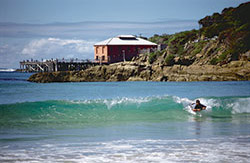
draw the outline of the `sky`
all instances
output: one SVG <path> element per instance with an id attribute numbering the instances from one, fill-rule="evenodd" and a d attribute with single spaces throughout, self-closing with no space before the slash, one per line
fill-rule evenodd
<path id="1" fill-rule="evenodd" d="M 227 7 L 235 7 L 242 3 L 247 2 L 243 0 L 0 0 L 0 68 L 19 68 L 19 61 L 33 58 L 34 59 L 68 58 L 93 59 L 94 50 L 93 49 L 93 44 L 102 40 L 122 34 L 130 34 L 137 35 L 141 34 L 144 36 L 149 37 L 155 34 L 161 34 L 165 33 L 170 34 L 186 30 L 197 29 L 198 25 L 197 21 L 202 18 L 215 12 L 220 12 Z"/>

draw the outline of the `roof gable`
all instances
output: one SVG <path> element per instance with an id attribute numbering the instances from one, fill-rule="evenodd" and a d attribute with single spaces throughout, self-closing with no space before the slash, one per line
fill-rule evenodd
<path id="1" fill-rule="evenodd" d="M 136 37 L 132 35 L 119 35 L 119 36 L 107 39 L 107 40 L 102 41 L 95 44 L 94 44 L 95 46 L 102 45 L 158 45 L 154 43 L 144 39 L 137 37 Z"/>

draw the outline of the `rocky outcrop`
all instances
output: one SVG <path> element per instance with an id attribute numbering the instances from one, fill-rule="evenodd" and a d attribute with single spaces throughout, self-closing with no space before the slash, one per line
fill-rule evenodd
<path id="1" fill-rule="evenodd" d="M 39 82 L 43 83 L 48 82 L 76 82 L 115 81 L 225 81 L 250 80 L 250 34 L 249 21 L 250 1 L 235 8 L 230 8 L 223 10 L 221 14 L 217 13 L 200 20 L 199 22 L 202 26 L 202 29 L 181 32 L 170 35 L 165 34 L 161 35 L 155 35 L 149 39 L 153 42 L 166 45 L 164 49 L 134 58 L 133 58 L 131 62 L 125 62 L 99 66 L 91 67 L 87 69 L 80 71 L 54 72 L 50 73 L 40 73 L 32 75 L 28 80 L 34 82 Z"/>
<path id="2" fill-rule="evenodd" d="M 145 62 L 139 63 L 135 61 L 130 61 L 132 62 L 114 63 L 116 64 L 98 66 L 92 67 L 88 69 L 81 71 L 51 72 L 53 73 L 38 73 L 31 76 L 27 81 L 43 83 L 54 82 L 89 82 L 112 81 L 229 81 L 250 80 L 250 61 L 233 61 L 227 64 L 221 66 L 217 65 L 192 65 L 188 66 L 182 65 L 166 66 L 159 64 L 152 65 Z"/>

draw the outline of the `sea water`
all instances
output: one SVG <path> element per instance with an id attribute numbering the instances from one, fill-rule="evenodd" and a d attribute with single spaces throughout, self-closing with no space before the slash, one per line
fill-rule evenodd
<path id="1" fill-rule="evenodd" d="M 58 83 L 30 83 L 25 80 L 32 74 L 9 72 L 0 72 L 0 162 L 91 162 L 122 162 L 126 163 L 133 162 L 250 162 L 250 81 L 232 82 L 106 82 Z M 207 110 L 201 112 L 199 116 L 191 113 L 188 106 L 197 99 L 207 106 Z"/>

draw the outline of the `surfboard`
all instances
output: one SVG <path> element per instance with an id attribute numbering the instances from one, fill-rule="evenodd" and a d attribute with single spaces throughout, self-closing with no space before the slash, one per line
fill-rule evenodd
<path id="1" fill-rule="evenodd" d="M 193 109 L 192 105 L 188 105 L 188 112 L 194 115 L 196 115 L 196 112 L 193 111 Z"/>
<path id="2" fill-rule="evenodd" d="M 193 111 L 193 106 L 192 105 L 188 105 L 189 110 L 188 110 L 191 114 L 196 115 L 200 117 L 203 115 L 201 114 L 199 110 L 198 112 Z"/>

